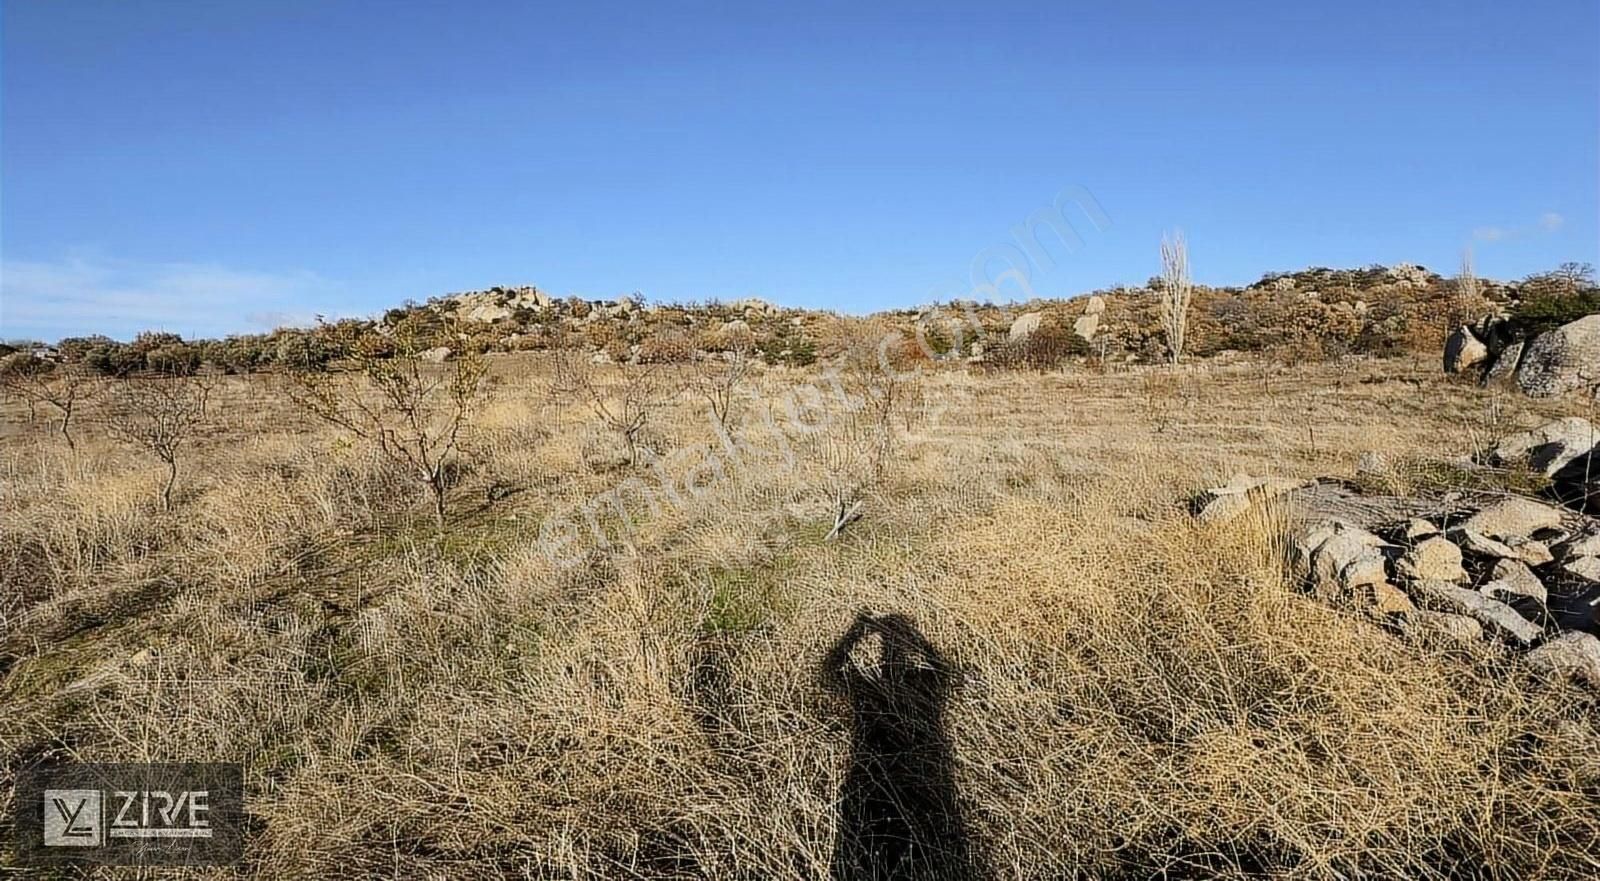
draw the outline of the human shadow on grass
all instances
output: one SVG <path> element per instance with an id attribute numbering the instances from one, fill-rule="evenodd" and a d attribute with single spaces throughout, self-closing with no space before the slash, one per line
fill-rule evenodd
<path id="1" fill-rule="evenodd" d="M 850 703 L 852 716 L 850 763 L 840 792 L 838 825 L 831 871 L 832 881 L 953 881 L 982 877 L 960 805 L 953 772 L 953 748 L 944 717 L 947 702 L 957 684 L 956 671 L 905 615 L 870 616 L 862 612 L 827 654 L 822 671 L 824 686 Z"/>

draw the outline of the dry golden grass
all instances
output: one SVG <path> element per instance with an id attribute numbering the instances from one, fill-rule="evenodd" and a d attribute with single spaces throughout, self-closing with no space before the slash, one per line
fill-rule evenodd
<path id="1" fill-rule="evenodd" d="M 495 396 L 477 417 L 447 526 L 436 529 L 421 489 L 360 444 L 297 414 L 266 377 L 232 381 L 214 396 L 215 423 L 188 454 L 173 513 L 158 512 L 162 467 L 86 428 L 76 454 L 11 408 L 0 453 L 3 493 L 0 754 L 8 773 L 44 755 L 92 760 L 232 760 L 246 764 L 253 824 L 244 872 L 259 877 L 819 878 L 828 875 L 839 786 L 849 754 L 846 708 L 818 685 L 818 662 L 860 609 L 907 614 L 962 672 L 948 715 L 958 787 L 987 873 L 998 878 L 1215 876 L 1588 878 L 1600 873 L 1600 712 L 1592 695 L 1535 679 L 1499 650 L 1430 648 L 1404 643 L 1354 611 L 1323 607 L 1287 584 L 1279 551 L 1284 526 L 1272 511 L 1241 525 L 1196 527 L 1181 500 L 1239 470 L 1288 476 L 1351 475 L 1363 450 L 1401 461 L 1466 454 L 1491 434 L 1578 406 L 1498 397 L 1398 363 L 1279 370 L 1201 365 L 1170 373 L 926 376 L 863 518 L 829 543 L 828 462 L 777 438 L 792 390 L 817 374 L 773 369 L 755 376 L 730 453 L 694 397 L 685 394 L 655 414 L 645 435 L 656 462 L 617 468 L 590 455 L 596 431 L 586 407 L 549 399 L 534 356 L 497 359 Z M 591 504 L 598 542 L 584 517 L 559 555 L 545 552 L 548 523 L 621 486 L 621 509 Z"/>

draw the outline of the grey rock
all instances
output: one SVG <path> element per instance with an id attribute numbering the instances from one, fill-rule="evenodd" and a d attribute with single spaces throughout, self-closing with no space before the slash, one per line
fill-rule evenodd
<path id="1" fill-rule="evenodd" d="M 1517 553 L 1507 545 L 1489 538 L 1473 530 L 1461 529 L 1451 531 L 1451 536 L 1460 546 L 1465 551 L 1476 556 L 1509 559 L 1517 559 Z"/>
<path id="2" fill-rule="evenodd" d="M 1571 416 L 1547 422 L 1531 430 L 1510 435 L 1502 439 L 1491 454 L 1491 462 L 1500 465 L 1523 464 L 1548 476 L 1552 476 L 1573 460 L 1600 444 L 1600 430 L 1583 417 Z"/>
<path id="3" fill-rule="evenodd" d="M 1562 515 L 1560 511 L 1550 506 L 1524 498 L 1512 497 L 1488 505 L 1462 523 L 1459 528 L 1502 540 L 1512 537 L 1529 537 L 1539 530 L 1559 527 Z"/>
<path id="4" fill-rule="evenodd" d="M 1483 376 L 1482 382 L 1484 386 L 1514 385 L 1516 371 L 1526 344 L 1522 341 L 1518 340 L 1510 343 L 1495 357 L 1492 364 Z"/>
<path id="5" fill-rule="evenodd" d="M 1527 662 L 1535 668 L 1554 675 L 1567 675 L 1584 682 L 1592 688 L 1600 689 L 1600 640 L 1588 633 L 1573 631 L 1551 640 L 1530 651 L 1526 657 Z"/>
<path id="6" fill-rule="evenodd" d="M 1600 582 L 1600 557 L 1575 557 L 1563 563 L 1561 568 L 1568 573 L 1592 581 Z"/>
<path id="7" fill-rule="evenodd" d="M 1600 525 L 1593 525 L 1583 532 L 1568 539 L 1556 547 L 1563 559 L 1591 556 L 1600 556 Z"/>
<path id="8" fill-rule="evenodd" d="M 1401 620 L 1401 632 L 1411 640 L 1428 643 L 1475 643 L 1482 639 L 1484 629 L 1475 619 L 1463 615 L 1425 610 L 1410 613 Z"/>
<path id="9" fill-rule="evenodd" d="M 1528 597 L 1542 605 L 1547 602 L 1548 596 L 1545 585 L 1524 563 L 1514 560 L 1499 560 L 1492 571 L 1492 580 L 1479 588 L 1479 592 L 1492 599 L 1507 602 L 1518 597 Z"/>
<path id="10" fill-rule="evenodd" d="M 1013 320 L 1008 333 L 1009 342 L 1021 342 L 1026 340 L 1039 330 L 1043 320 L 1043 314 L 1036 312 L 1030 312 L 1019 316 Z"/>
<path id="11" fill-rule="evenodd" d="M 1528 346 L 1516 374 L 1517 383 L 1524 393 L 1534 397 L 1549 397 L 1578 389 L 1600 398 L 1600 313 L 1584 317 L 1538 336 Z"/>
<path id="12" fill-rule="evenodd" d="M 1425 580 L 1412 583 L 1413 595 L 1424 605 L 1442 611 L 1469 615 L 1492 632 L 1524 645 L 1531 644 L 1542 635 L 1542 628 L 1523 617 L 1509 606 L 1475 591 L 1446 582 Z"/>

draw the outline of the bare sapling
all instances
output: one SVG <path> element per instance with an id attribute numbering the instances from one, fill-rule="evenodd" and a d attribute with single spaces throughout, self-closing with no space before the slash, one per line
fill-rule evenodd
<path id="1" fill-rule="evenodd" d="M 714 420 L 723 432 L 731 431 L 737 423 L 740 391 L 749 377 L 754 355 L 754 339 L 748 332 L 733 334 L 727 341 L 725 349 L 704 359 L 692 359 L 686 362 L 684 385 L 705 402 Z"/>
<path id="2" fill-rule="evenodd" d="M 291 373 L 291 393 L 297 403 L 318 418 L 375 444 L 383 456 L 416 477 L 430 496 L 436 524 L 444 525 L 448 492 L 461 451 L 462 437 L 484 394 L 487 363 L 481 352 L 461 343 L 458 335 L 404 321 L 385 336 L 352 322 L 324 327 L 340 360 L 335 370 L 304 370 Z M 455 342 L 455 352 L 441 343 Z"/>
<path id="3" fill-rule="evenodd" d="M 167 476 L 160 494 L 161 509 L 169 513 L 173 506 L 173 494 L 180 471 L 180 455 L 205 423 L 206 388 L 191 375 L 162 374 L 133 377 L 119 381 L 110 387 L 110 404 L 105 415 L 106 423 L 111 434 L 152 454 L 167 467 Z"/>
<path id="4" fill-rule="evenodd" d="M 0 361 L 0 386 L 13 396 L 24 401 L 28 405 L 30 419 L 36 418 L 38 406 L 45 405 L 55 409 L 60 416 L 59 432 L 69 449 L 75 449 L 75 440 L 72 434 L 72 422 L 82 405 L 97 394 L 101 387 L 99 380 L 86 370 L 77 365 L 59 364 L 25 352 L 16 352 Z"/>
<path id="5" fill-rule="evenodd" d="M 862 517 L 869 493 L 880 484 L 897 448 L 896 422 L 911 401 L 911 377 L 897 368 L 890 355 L 896 341 L 880 333 L 865 335 L 850 344 L 830 373 L 840 406 L 836 412 L 828 412 L 805 444 L 812 460 L 821 466 L 832 522 L 824 540 L 829 542 Z"/>

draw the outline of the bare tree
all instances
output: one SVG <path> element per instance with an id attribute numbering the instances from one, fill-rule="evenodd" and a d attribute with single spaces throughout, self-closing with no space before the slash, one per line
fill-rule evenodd
<path id="1" fill-rule="evenodd" d="M 731 429 L 736 421 L 739 389 L 744 385 L 752 365 L 754 346 L 752 337 L 747 333 L 734 336 L 726 350 L 705 360 L 688 361 L 685 385 L 706 402 L 719 426 L 725 431 Z"/>
<path id="2" fill-rule="evenodd" d="M 172 495 L 178 477 L 180 453 L 205 421 L 206 390 L 190 376 L 177 375 L 135 377 L 117 382 L 110 390 L 111 402 L 105 419 L 112 434 L 153 454 L 168 467 L 168 475 L 161 494 L 162 510 L 172 511 Z"/>
<path id="3" fill-rule="evenodd" d="M 460 449 L 461 435 L 482 397 L 487 365 L 483 355 L 470 347 L 455 353 L 431 343 L 460 339 L 455 335 L 406 321 L 384 336 L 349 321 L 324 328 L 349 371 L 298 371 L 291 374 L 291 394 L 295 401 L 320 419 L 376 444 L 381 453 L 416 477 L 430 495 L 437 524 L 444 523 L 449 484 Z"/>
<path id="4" fill-rule="evenodd" d="M 10 394 L 27 402 L 30 419 L 35 418 L 37 405 L 44 404 L 55 408 L 61 416 L 59 431 L 70 449 L 76 449 L 71 430 L 72 420 L 80 405 L 95 395 L 100 389 L 99 380 L 86 370 L 76 365 L 58 364 L 24 352 L 17 352 L 7 356 L 0 364 L 0 383 Z"/>
<path id="5" fill-rule="evenodd" d="M 1164 329 L 1171 363 L 1176 366 L 1180 361 L 1184 346 L 1193 287 L 1188 261 L 1186 241 L 1182 233 L 1178 232 L 1169 237 L 1164 236 L 1161 246 L 1162 271 L 1161 286 L 1158 292 Z"/>
<path id="6" fill-rule="evenodd" d="M 578 374 L 579 387 L 593 413 L 611 430 L 621 436 L 627 447 L 627 462 L 631 465 L 637 461 L 640 437 L 647 425 L 652 412 L 676 395 L 680 389 L 662 364 L 618 364 L 614 371 L 588 370 Z M 615 373 L 615 382 L 605 382 L 602 373 Z"/>

